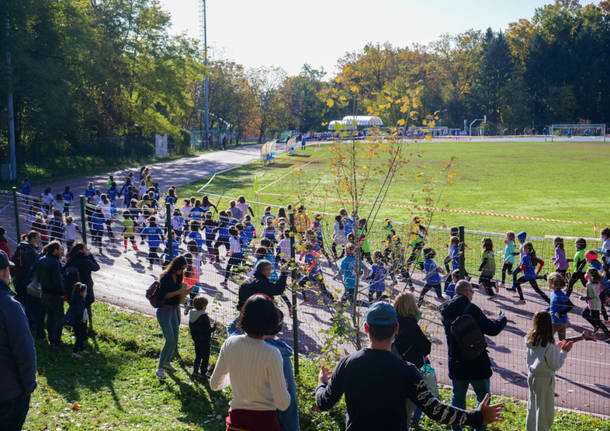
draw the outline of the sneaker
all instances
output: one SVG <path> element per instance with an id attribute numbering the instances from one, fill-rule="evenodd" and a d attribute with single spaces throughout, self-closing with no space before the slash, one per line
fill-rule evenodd
<path id="1" fill-rule="evenodd" d="M 589 331 L 587 331 L 585 330 L 582 335 L 585 340 L 587 340 L 597 342 L 597 338 L 594 335 L 594 334 Z"/>
<path id="2" fill-rule="evenodd" d="M 514 287 L 507 287 L 506 290 L 509 291 L 514 291 L 517 289 Z"/>
<path id="3" fill-rule="evenodd" d="M 524 300 L 517 300 L 515 303 L 515 305 L 521 305 L 526 303 L 526 301 Z"/>
<path id="4" fill-rule="evenodd" d="M 177 370 L 176 368 L 169 363 L 165 363 L 162 368 L 167 371 L 172 372 L 176 372 Z"/>
<path id="5" fill-rule="evenodd" d="M 164 370 L 161 368 L 160 368 L 156 371 L 155 376 L 156 377 L 160 379 L 165 379 L 166 377 Z"/>

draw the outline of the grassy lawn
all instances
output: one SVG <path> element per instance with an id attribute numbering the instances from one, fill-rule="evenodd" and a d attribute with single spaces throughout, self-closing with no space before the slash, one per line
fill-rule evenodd
<path id="1" fill-rule="evenodd" d="M 207 384 L 193 382 L 189 376 L 194 353 L 187 330 L 182 327 L 179 348 L 181 358 L 179 370 L 162 382 L 153 377 L 162 341 L 161 332 L 155 319 L 135 313 L 128 313 L 97 302 L 93 307 L 97 336 L 89 341 L 90 354 L 79 360 L 71 358 L 69 352 L 56 352 L 41 344 L 37 345 L 39 377 L 39 386 L 33 394 L 30 411 L 24 429 L 29 431 L 40 430 L 202 430 L 209 431 L 224 430 L 223 419 L 227 411 L 230 392 L 212 392 Z M 301 427 L 304 431 L 325 430 L 340 431 L 343 427 L 344 407 L 342 403 L 330 412 L 322 413 L 316 411 L 313 397 L 318 369 L 314 362 L 303 358 L 301 380 L 298 391 L 301 416 Z M 564 431 L 606 430 L 610 425 L 610 421 L 581 414 L 558 412 L 555 424 Z M 525 406 L 522 402 L 495 397 L 495 402 L 500 400 L 505 403 L 504 421 L 489 430 L 511 431 L 524 428 Z M 436 426 L 424 418 L 423 427 L 428 430 L 443 430 L 447 428 Z M 449 400 L 449 392 L 443 389 L 442 396 L 445 401 Z M 71 339 L 65 335 L 64 342 L 72 343 Z M 475 406 L 472 397 L 468 405 Z M 218 350 L 218 343 L 212 349 Z"/>

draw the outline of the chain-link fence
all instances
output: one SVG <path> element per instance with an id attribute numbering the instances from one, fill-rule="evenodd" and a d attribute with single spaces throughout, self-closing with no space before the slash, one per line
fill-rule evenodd
<path id="1" fill-rule="evenodd" d="M 185 206 L 171 197 L 146 196 L 127 202 L 117 195 L 114 201 L 99 193 L 87 191 L 88 195 L 61 202 L 50 196 L 35 197 L 18 194 L 0 193 L 0 215 L 11 230 L 9 214 L 13 214 L 14 232 L 40 231 L 44 243 L 56 239 L 68 246 L 77 241 L 85 241 L 103 268 L 95 276 L 97 298 L 149 313 L 153 310 L 144 297 L 145 290 L 160 272 L 164 263 L 181 254 L 190 253 L 187 282 L 195 285 L 198 293 L 210 297 L 210 315 L 226 326 L 237 316 L 236 306 L 239 284 L 251 271 L 256 259 L 267 258 L 277 262 L 278 273 L 283 255 L 267 251 L 264 256 L 257 249 L 265 236 L 271 240 L 274 248 L 281 239 L 283 227 L 277 220 L 267 229 L 263 208 L 269 206 L 275 216 L 279 207 L 262 202 L 251 202 L 252 208 L 242 207 L 242 219 L 249 214 L 251 227 L 243 226 L 242 243 L 245 252 L 242 260 L 231 266 L 227 255 L 229 227 L 238 220 L 219 221 L 218 213 L 231 205 L 232 197 L 207 194 L 211 201 Z M 342 354 L 355 350 L 354 334 L 342 330 L 351 326 L 355 315 L 361 332 L 369 297 L 368 262 L 357 290 L 356 313 L 352 315 L 352 305 L 341 300 L 345 290 L 338 274 L 343 246 L 337 246 L 337 259 L 332 250 L 335 214 L 318 212 L 322 217 L 318 220 L 310 213 L 311 222 L 318 222 L 324 245 L 314 260 L 307 260 L 307 250 L 289 246 L 283 249 L 296 254 L 298 271 L 291 271 L 284 299 L 278 298 L 278 305 L 284 310 L 286 327 L 281 336 L 303 355 L 317 355 L 324 351 Z M 484 292 L 475 295 L 474 302 L 492 319 L 502 310 L 510 319 L 506 329 L 497 337 L 487 337 L 493 366 L 492 393 L 527 399 L 527 390 L 524 335 L 530 329 L 533 312 L 547 308 L 547 304 L 528 286 L 525 290 L 526 304 L 516 304 L 512 293 L 501 289 L 496 300 L 490 302 Z M 558 405 L 602 414 L 610 411 L 607 356 L 608 343 L 579 342 L 558 374 Z M 431 359 L 439 381 L 448 385 L 446 340 L 438 311 L 439 301 L 430 292 L 424 301 L 421 325 L 432 341 Z M 501 281 L 502 258 L 498 250 L 504 246 L 505 233 L 482 232 L 466 229 L 463 236 L 465 270 L 477 281 L 481 259 L 481 239 L 489 236 L 495 245 L 496 281 Z M 428 227 L 424 242 L 437 251 L 436 262 L 442 268 L 452 233 L 450 228 Z M 381 220 L 370 219 L 368 225 L 368 234 L 372 252 L 386 249 L 388 232 Z M 527 238 L 533 243 L 538 257 L 546 262 L 541 275 L 552 269 L 553 236 Z M 579 300 L 577 291 L 574 310 L 570 315 L 569 337 L 591 327 L 580 315 L 585 303 Z M 399 270 L 396 275 L 385 280 L 384 299 L 390 300 L 409 286 Z M 412 222 L 393 221 L 394 236 L 401 238 L 407 255 L 411 253 L 408 239 L 413 229 Z M 417 295 L 421 291 L 423 274 L 414 262 L 409 268 Z M 574 245 L 570 238 L 565 238 L 566 255 L 574 255 Z M 600 240 L 587 238 L 589 248 L 597 248 Z M 319 275 L 311 277 L 311 268 L 319 263 Z M 299 235 L 292 234 L 293 243 L 299 244 Z M 543 290 L 547 290 L 545 280 L 539 280 Z M 507 274 L 507 285 L 511 284 L 512 274 Z M 208 210 L 212 218 L 206 221 Z"/>

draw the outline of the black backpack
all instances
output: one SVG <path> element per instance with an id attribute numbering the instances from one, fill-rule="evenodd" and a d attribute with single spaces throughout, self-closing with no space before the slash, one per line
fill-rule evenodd
<path id="1" fill-rule="evenodd" d="M 467 312 L 472 303 L 469 303 L 464 310 L 461 315 L 456 318 L 451 324 L 451 331 L 460 359 L 468 361 L 476 358 L 486 351 L 487 345 L 483 332 L 477 322 L 472 315 Z"/>
<path id="2" fill-rule="evenodd" d="M 152 307 L 159 308 L 163 305 L 163 301 L 159 297 L 159 290 L 160 284 L 158 280 L 155 280 L 147 289 L 145 295 Z"/>

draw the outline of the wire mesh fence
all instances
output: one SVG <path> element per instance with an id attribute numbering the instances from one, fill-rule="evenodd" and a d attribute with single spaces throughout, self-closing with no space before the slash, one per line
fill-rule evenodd
<path id="1" fill-rule="evenodd" d="M 362 331 L 371 282 L 366 279 L 371 265 L 364 260 L 365 269 L 355 297 L 356 312 L 352 313 L 353 305 L 346 301 L 344 286 L 338 274 L 344 246 L 336 244 L 336 256 L 332 248 L 335 230 L 334 213 L 309 214 L 316 238 L 323 237 L 323 246 L 312 258 L 304 247 L 292 248 L 282 239 L 282 231 L 291 228 L 289 221 L 275 217 L 271 224 L 259 208 L 238 207 L 231 216 L 221 219 L 218 214 L 230 208 L 232 197 L 208 194 L 215 201 L 183 206 L 174 197 L 144 196 L 128 201 L 116 197 L 112 200 L 100 192 L 60 202 L 50 196 L 34 197 L 15 193 L 0 193 L 0 213 L 11 229 L 8 214 L 14 214 L 14 231 L 23 233 L 32 229 L 40 232 L 44 243 L 59 239 L 68 249 L 75 241 L 84 241 L 93 250 L 102 269 L 96 276 L 96 288 L 106 300 L 151 313 L 151 308 L 144 296 L 145 290 L 158 275 L 165 263 L 175 256 L 189 254 L 186 282 L 195 286 L 196 293 L 208 296 L 210 315 L 226 327 L 235 317 L 239 283 L 249 275 L 255 262 L 263 257 L 273 261 L 278 265 L 272 279 L 279 276 L 281 266 L 288 253 L 295 253 L 298 271 L 291 274 L 284 299 L 278 298 L 278 303 L 285 315 L 286 328 L 281 336 L 305 355 L 317 356 L 331 347 L 335 353 L 342 354 L 355 350 L 354 333 L 337 338 L 337 329 L 353 326 L 353 316 L 357 316 L 357 330 Z M 525 291 L 526 304 L 517 304 L 511 293 L 500 289 L 497 301 L 489 301 L 484 290 L 473 299 L 489 317 L 495 318 L 501 310 L 509 316 L 509 324 L 499 336 L 487 338 L 494 371 L 491 388 L 494 393 L 526 399 L 527 393 L 524 335 L 529 329 L 534 312 L 548 307 L 534 291 Z M 558 405 L 603 414 L 610 411 L 610 365 L 607 361 L 608 343 L 581 343 L 558 374 Z M 431 359 L 440 382 L 448 384 L 446 339 L 438 311 L 439 301 L 430 294 L 424 299 L 421 325 L 432 341 Z M 465 269 L 477 283 L 482 254 L 481 240 L 490 237 L 494 243 L 496 272 L 493 281 L 501 282 L 502 254 L 498 252 L 504 245 L 505 233 L 484 232 L 465 229 L 463 245 Z M 401 239 L 405 254 L 410 255 L 413 250 L 409 239 L 414 231 L 410 220 L 393 222 L 391 237 L 386 221 L 370 219 L 366 228 L 372 254 L 391 248 L 396 237 Z M 451 228 L 429 226 L 424 238 L 426 246 L 436 249 L 436 262 L 442 269 L 452 234 Z M 553 268 L 554 236 L 528 237 L 533 244 L 538 257 L 545 262 L 540 276 Z M 390 300 L 409 287 L 408 280 L 400 270 L 386 279 L 383 292 L 385 300 Z M 244 258 L 231 260 L 227 254 L 230 248 L 229 227 L 238 224 L 243 228 L 240 238 Z M 569 336 L 592 328 L 579 315 L 586 303 L 575 300 L 576 306 L 570 317 Z M 409 267 L 416 294 L 421 293 L 423 273 L 414 261 Z M 565 238 L 566 256 L 575 253 L 573 238 Z M 258 250 L 264 237 L 272 242 L 271 251 Z M 262 202 L 250 202 L 255 206 L 272 207 L 274 217 L 279 207 Z M 587 238 L 589 248 L 599 248 L 599 239 Z M 507 274 L 507 285 L 511 284 L 513 274 Z M 545 280 L 539 280 L 543 290 L 547 290 Z M 294 320 L 289 318 L 292 308 L 297 316 Z M 391 257 L 387 263 L 390 268 L 394 263 Z M 295 236 L 297 246 L 301 234 Z M 577 284 L 577 293 L 584 288 Z"/>

